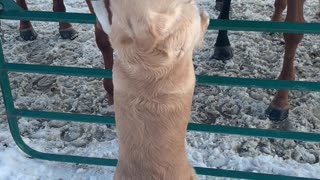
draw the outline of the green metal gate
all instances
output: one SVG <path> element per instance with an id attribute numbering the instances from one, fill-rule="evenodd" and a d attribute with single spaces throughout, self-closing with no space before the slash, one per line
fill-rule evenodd
<path id="1" fill-rule="evenodd" d="M 24 152 L 32 157 L 45 160 L 108 166 L 116 166 L 117 159 L 109 159 L 86 157 L 65 155 L 51 154 L 43 152 L 39 152 L 29 147 L 22 139 L 19 132 L 18 123 L 18 117 L 53 119 L 55 120 L 93 123 L 114 124 L 114 118 L 112 117 L 78 114 L 37 111 L 17 109 L 14 106 L 8 74 L 10 72 L 34 73 L 45 74 L 92 77 L 101 78 L 111 78 L 111 71 L 99 69 L 95 69 L 68 67 L 39 65 L 9 63 L 5 63 L 1 41 L 0 44 L 0 83 L 3 95 L 6 112 L 10 130 L 15 142 Z M 210 20 L 209 29 L 233 30 L 238 31 L 280 32 L 299 33 L 320 34 L 320 24 L 314 23 L 298 23 L 254 21 L 244 21 L 234 20 L 230 21 L 220 20 Z M 213 76 L 197 76 L 197 84 L 262 88 L 313 91 L 320 91 L 320 83 L 314 82 L 291 81 L 271 80 L 256 79 Z M 24 11 L 12 0 L 0 0 L 0 19 L 23 20 L 34 20 L 39 21 L 85 23 L 90 24 L 95 24 L 95 18 L 92 14 L 70 13 L 61 13 L 30 11 Z M 195 131 L 215 133 L 235 135 L 298 140 L 314 142 L 320 142 L 320 134 L 297 132 L 291 132 L 233 127 L 205 125 L 201 124 L 189 123 L 188 128 L 189 131 Z M 197 174 L 202 175 L 247 179 L 312 179 L 277 175 L 227 170 L 205 168 L 199 167 L 195 167 Z"/>

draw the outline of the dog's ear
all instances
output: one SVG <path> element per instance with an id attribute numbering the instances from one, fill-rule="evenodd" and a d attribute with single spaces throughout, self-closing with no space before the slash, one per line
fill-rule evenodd
<path id="1" fill-rule="evenodd" d="M 112 17 L 112 13 L 110 9 L 110 0 L 91 0 L 91 3 L 95 14 L 103 30 L 106 34 L 109 34 L 111 31 L 111 27 L 112 21 L 111 23 Z"/>

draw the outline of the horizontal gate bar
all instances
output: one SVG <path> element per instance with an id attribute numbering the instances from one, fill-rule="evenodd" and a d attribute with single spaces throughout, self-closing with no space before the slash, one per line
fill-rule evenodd
<path id="1" fill-rule="evenodd" d="M 58 75 L 81 76 L 86 77 L 107 78 L 111 78 L 112 76 L 112 72 L 111 70 L 107 70 L 94 68 L 83 68 L 75 67 L 55 66 L 42 65 L 22 64 L 10 63 L 6 63 L 3 69 L 14 72 L 32 73 L 47 74 Z"/>
<path id="2" fill-rule="evenodd" d="M 293 33 L 314 34 L 320 34 L 320 23 L 304 23 L 282 22 L 263 21 L 241 20 L 225 20 L 211 19 L 210 22 L 208 29 L 224 30 L 241 31 L 245 31 L 266 32 L 276 32 Z"/>
<path id="3" fill-rule="evenodd" d="M 207 76 L 199 75 L 196 76 L 198 84 L 209 85 L 233 86 L 244 87 L 262 88 L 273 89 L 303 90 L 304 91 L 320 91 L 320 83 L 316 82 L 296 81 L 274 80 L 261 79 L 247 78 L 227 77 L 217 76 Z M 14 72 L 34 73 L 47 74 L 61 75 L 80 76 L 92 77 L 101 78 L 112 78 L 112 71 L 110 70 L 86 68 L 55 66 L 39 65 L 23 64 L 7 63 L 4 65 L 4 69 Z"/>
<path id="4" fill-rule="evenodd" d="M 240 20 L 231 20 L 211 19 L 209 27 L 210 30 L 222 30 L 245 31 L 272 32 L 302 33 L 309 34 L 320 34 L 320 23 L 303 23 L 281 22 L 262 21 Z M 96 20 L 95 16 L 91 14 L 79 13 L 68 13 L 58 12 L 36 11 L 26 11 L 4 11 L 0 12 L 0 19 L 23 20 L 49 21 L 52 22 L 64 22 L 83 23 L 94 24 Z"/>
<path id="5" fill-rule="evenodd" d="M 20 11 L 4 11 L 0 12 L 0 19 L 21 20 L 31 20 L 38 21 L 59 22 L 67 22 L 80 23 L 91 24 L 95 24 L 96 20 L 96 18 L 93 14 L 83 13 L 71 13 L 57 12 L 37 11 L 27 11 L 24 10 Z"/>
<path id="6" fill-rule="evenodd" d="M 23 110 L 15 109 L 13 115 L 16 116 L 20 117 L 37 118 L 41 118 L 55 120 L 61 120 L 73 122 L 89 123 L 108 124 L 115 124 L 115 118 L 110 116 L 89 115 L 85 114 L 63 113 L 59 112 L 37 111 L 29 110 Z"/>
<path id="7" fill-rule="evenodd" d="M 317 180 L 319 179 L 313 178 L 295 177 L 289 176 L 276 175 L 259 173 L 243 172 L 244 171 L 229 170 L 217 169 L 198 167 L 194 167 L 197 174 L 202 175 L 207 175 L 221 177 L 226 177 L 240 179 L 245 179 L 264 180 L 312 180 Z"/>
<path id="8" fill-rule="evenodd" d="M 69 155 L 62 155 L 47 153 L 40 152 L 35 150 L 31 148 L 24 142 L 19 134 L 18 121 L 13 119 L 9 120 L 10 129 L 13 135 L 15 141 L 21 150 L 32 157 L 44 160 L 55 161 L 75 163 L 88 164 L 93 165 L 116 166 L 118 160 L 114 159 L 108 159 L 102 158 L 88 157 Z M 313 178 L 295 177 L 289 176 L 277 175 L 258 173 L 247 172 L 231 170 L 216 169 L 200 167 L 194 167 L 197 174 L 202 175 L 214 176 L 223 177 L 248 179 L 263 180 L 271 180 L 269 179 L 276 180 L 317 180 Z"/>
<path id="9" fill-rule="evenodd" d="M 250 128 L 233 127 L 225 126 L 208 125 L 204 124 L 190 123 L 188 125 L 188 130 L 193 131 L 206 132 L 235 135 L 251 136 L 267 138 L 276 138 L 287 139 L 316 142 L 320 142 L 320 134 L 300 132 L 281 131 L 275 130 L 258 129 Z M 77 122 L 94 123 L 115 124 L 115 120 L 114 117 L 106 116 L 87 115 L 81 114 L 62 113 L 58 112 L 33 111 L 31 110 L 20 110 L 16 109 L 13 115 L 15 116 L 33 118 L 39 118 L 55 120 L 61 120 Z"/>

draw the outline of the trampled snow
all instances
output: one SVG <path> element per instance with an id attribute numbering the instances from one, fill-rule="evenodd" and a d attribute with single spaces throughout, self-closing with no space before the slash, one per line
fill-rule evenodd
<path id="1" fill-rule="evenodd" d="M 316 143 L 287 140 L 234 136 L 194 132 L 188 132 L 186 140 L 188 145 L 188 156 L 192 164 L 197 166 L 286 175 L 319 178 L 320 172 L 320 144 Z M 276 126 L 264 117 L 264 111 L 268 106 L 274 94 L 274 90 L 232 87 L 212 86 L 196 86 L 191 117 L 191 121 L 201 123 L 220 125 L 266 129 L 274 129 L 320 133 L 320 96 L 318 92 L 294 91 L 290 92 L 290 103 L 291 109 L 289 118 L 285 123 Z M 10 73 L 12 91 L 16 107 L 27 109 L 102 115 L 113 115 L 113 107 L 107 105 L 107 95 L 102 87 L 101 79 L 93 78 L 14 73 Z M 37 40 L 30 42 L 25 42 L 19 37 L 18 26 L 18 21 L 12 21 L 2 20 L 2 27 L 4 35 L 3 45 L 5 58 L 8 62 L 96 68 L 103 68 L 102 57 L 95 43 L 93 25 L 81 24 L 74 24 L 75 29 L 79 31 L 80 36 L 73 41 L 63 40 L 59 37 L 57 23 L 49 22 L 32 22 L 39 35 Z M 229 32 L 231 44 L 234 49 L 234 58 L 225 62 L 210 59 L 218 31 L 210 31 L 206 34 L 205 45 L 194 53 L 194 62 L 197 74 L 204 75 L 214 75 L 268 79 L 275 79 L 281 70 L 284 46 L 278 37 L 270 36 L 266 33 L 234 31 Z M 114 128 L 106 125 L 71 123 L 59 121 L 50 121 L 43 119 L 30 119 L 22 118 L 19 122 L 20 132 L 25 142 L 33 148 L 39 151 L 44 152 L 106 158 L 117 158 L 118 143 Z M 40 179 L 89 180 L 112 179 L 114 168 L 45 161 L 30 158 L 20 151 L 11 137 L 8 126 L 1 94 L 0 99 L 0 180 L 14 180 L 18 179 L 29 180 Z M 316 35 L 306 35 L 298 49 L 295 66 L 297 80 L 310 81 L 320 81 L 320 51 L 319 47 L 320 37 Z M 270 20 L 273 8 L 273 0 L 258 1 L 254 0 L 234 0 L 232 6 L 232 18 L 243 20 Z M 305 19 L 310 22 L 319 22 L 315 17 L 317 10 L 317 0 L 307 0 L 305 8 Z M 83 0 L 65 0 L 68 12 L 89 12 Z M 48 0 L 35 0 L 28 2 L 30 9 L 50 11 L 52 2 Z M 207 10 L 212 18 L 216 18 L 218 13 L 214 8 L 214 0 L 198 0 L 200 8 Z M 202 179 L 215 179 L 211 177 L 198 176 Z"/>

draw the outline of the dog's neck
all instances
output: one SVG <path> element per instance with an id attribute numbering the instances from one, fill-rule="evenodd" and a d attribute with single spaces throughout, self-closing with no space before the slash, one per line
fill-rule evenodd
<path id="1" fill-rule="evenodd" d="M 117 60 L 123 65 L 124 69 L 129 73 L 135 73 L 135 72 L 139 73 L 144 72 L 147 74 L 155 74 L 158 78 L 163 77 L 167 75 L 179 64 L 181 64 L 192 59 L 192 51 L 187 53 L 182 49 L 177 50 L 173 50 L 169 52 L 165 52 L 161 50 L 162 49 L 157 47 L 153 49 L 153 51 L 148 52 L 144 52 L 137 50 L 130 50 L 130 53 L 122 52 L 118 52 L 119 59 Z"/>

